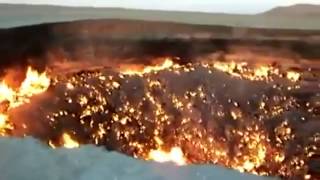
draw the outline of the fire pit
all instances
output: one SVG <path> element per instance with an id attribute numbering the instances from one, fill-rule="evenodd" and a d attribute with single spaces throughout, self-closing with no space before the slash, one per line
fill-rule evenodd
<path id="1" fill-rule="evenodd" d="M 315 179 L 319 178 L 320 118 L 320 63 L 319 42 L 320 32 L 315 30 L 293 30 L 226 27 L 222 26 L 190 25 L 175 23 L 116 20 L 89 20 L 66 23 L 54 23 L 0 30 L 0 137 L 4 141 L 20 142 L 15 138 L 30 137 L 35 138 L 46 146 L 40 152 L 49 153 L 70 153 L 84 151 L 83 146 L 90 146 L 100 147 L 98 154 L 109 151 L 120 153 L 135 158 L 133 162 L 156 161 L 158 166 L 177 169 L 187 168 L 194 165 L 216 165 L 255 175 L 277 177 L 285 179 Z"/>
<path id="2" fill-rule="evenodd" d="M 161 63 L 146 66 L 128 65 L 117 68 L 99 68 L 64 74 L 52 74 L 49 69 L 43 72 L 28 68 L 25 78 L 18 87 L 10 87 L 10 83 L 3 79 L 0 88 L 1 111 L 0 116 L 1 136 L 34 136 L 51 147 L 77 148 L 84 144 L 94 144 L 138 158 L 163 162 L 172 161 L 178 165 L 195 164 L 217 164 L 253 174 L 286 177 L 296 177 L 311 179 L 309 163 L 314 155 L 318 153 L 319 135 L 317 128 L 319 116 L 319 72 L 308 69 L 283 67 L 279 65 L 230 61 L 220 61 L 216 59 L 203 59 L 197 62 L 184 64 L 179 62 L 179 57 L 161 58 Z M 310 79 L 310 73 L 314 74 L 314 79 Z M 172 59 L 178 59 L 175 63 Z"/>

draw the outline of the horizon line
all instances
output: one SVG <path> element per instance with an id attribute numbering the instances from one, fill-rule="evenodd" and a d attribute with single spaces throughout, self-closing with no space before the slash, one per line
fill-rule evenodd
<path id="1" fill-rule="evenodd" d="M 161 9 L 139 8 L 130 7 L 110 6 L 98 6 L 78 5 L 63 5 L 55 4 L 35 3 L 13 3 L 9 2 L 3 3 L 0 2 L 0 5 L 16 5 L 35 6 L 48 6 L 66 8 L 92 8 L 101 9 L 108 8 L 113 9 L 132 10 L 152 11 L 156 11 L 173 12 L 186 12 L 195 13 L 214 14 L 223 14 L 242 15 L 255 15 L 262 14 L 271 10 L 275 8 L 283 7 L 287 7 L 299 5 L 307 5 L 320 6 L 320 4 L 308 3 L 297 3 L 289 5 L 282 5 L 276 6 L 267 10 L 255 13 L 243 13 L 235 12 L 237 13 L 227 12 L 220 12 L 208 11 L 204 11 L 198 10 L 200 11 L 194 10 L 175 10 L 169 9 L 171 10 Z"/>

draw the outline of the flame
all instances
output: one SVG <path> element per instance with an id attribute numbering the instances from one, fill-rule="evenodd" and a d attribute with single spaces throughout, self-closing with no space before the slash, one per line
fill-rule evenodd
<path id="1" fill-rule="evenodd" d="M 0 127 L 4 126 L 7 120 L 7 116 L 6 116 L 2 114 L 0 114 Z"/>
<path id="2" fill-rule="evenodd" d="M 222 62 L 215 62 L 214 64 L 214 68 L 215 68 L 221 71 L 225 72 L 229 74 L 237 77 L 241 77 L 240 74 L 236 73 L 235 71 L 238 69 L 242 69 L 243 66 L 247 64 L 237 64 L 234 62 L 228 62 L 230 63 Z"/>
<path id="3" fill-rule="evenodd" d="M 80 77 L 76 75 L 68 76 L 58 76 L 51 82 L 45 73 L 39 73 L 29 68 L 26 74 L 26 78 L 19 88 L 12 88 L 3 81 L 0 85 L 0 135 L 4 134 L 6 130 L 12 128 L 8 111 L 25 103 L 29 103 L 31 96 L 44 92 L 52 84 L 53 91 L 57 84 L 63 84 L 66 91 L 61 99 L 71 104 L 78 103 L 80 107 L 70 112 L 62 107 L 49 112 L 45 118 L 58 124 L 67 118 L 71 117 L 78 120 L 81 126 L 93 130 L 89 140 L 75 134 L 69 134 L 64 132 L 77 132 L 72 129 L 68 129 L 51 139 L 45 139 L 52 148 L 62 146 L 66 148 L 78 148 L 81 143 L 93 143 L 97 145 L 104 145 L 110 129 L 115 132 L 115 139 L 124 145 L 120 152 L 130 153 L 137 157 L 162 163 L 171 162 L 177 165 L 185 165 L 189 163 L 212 163 L 226 166 L 244 172 L 248 172 L 261 175 L 274 175 L 290 176 L 292 169 L 282 169 L 290 166 L 288 164 L 295 161 L 288 160 L 282 146 L 283 142 L 277 142 L 276 146 L 272 146 L 268 134 L 261 129 L 260 121 L 256 121 L 251 125 L 231 127 L 225 129 L 226 139 L 215 138 L 215 133 L 210 134 L 189 117 L 196 108 L 192 107 L 193 102 L 201 102 L 209 106 L 207 95 L 208 87 L 202 86 L 188 90 L 180 95 L 166 91 L 165 84 L 155 77 L 156 73 L 164 70 L 169 73 L 188 73 L 198 69 L 206 68 L 210 75 L 219 72 L 241 79 L 252 81 L 275 81 L 279 78 L 296 82 L 302 80 L 300 72 L 290 71 L 285 72 L 271 65 L 250 64 L 243 62 L 221 62 L 215 61 L 207 64 L 203 63 L 196 63 L 184 65 L 175 64 L 171 59 L 167 58 L 159 65 L 142 67 L 132 66 L 128 68 L 120 68 L 119 74 L 109 76 L 98 71 L 90 72 L 82 72 Z M 144 103 L 130 104 L 125 95 L 119 109 L 104 123 L 95 119 L 94 114 L 108 114 L 108 97 L 122 87 L 127 77 L 126 75 L 137 75 L 145 78 L 145 95 L 143 99 L 150 106 L 155 117 L 154 121 L 155 127 L 153 132 L 146 131 L 149 126 L 142 121 L 144 117 Z M 181 121 L 182 126 L 177 127 L 174 142 L 175 146 L 169 146 L 165 137 L 164 129 L 170 126 L 172 116 L 164 107 L 161 101 L 153 91 L 161 92 L 165 96 L 169 94 L 167 101 L 171 103 L 180 112 L 187 112 Z M 258 102 L 261 121 L 280 114 L 289 104 L 294 104 L 295 99 L 284 96 L 283 101 L 275 103 L 272 96 Z M 230 117 L 240 124 L 247 121 L 250 116 L 242 108 L 240 104 L 229 98 L 231 106 L 229 114 L 223 109 L 213 107 L 214 112 L 221 121 Z M 277 141 L 288 141 L 294 138 L 294 133 L 287 124 L 282 127 L 276 127 Z M 95 84 L 87 82 L 88 77 L 98 79 L 103 90 L 96 88 Z M 136 134 L 148 133 L 148 141 L 140 142 Z M 231 153 L 226 142 L 229 138 L 236 140 Z M 280 169 L 275 172 L 269 172 L 269 165 L 273 163 Z M 139 128 L 135 129 L 130 124 L 136 120 L 139 124 Z M 87 89 L 83 94 L 76 91 L 79 87 Z M 177 144 L 182 147 L 188 147 L 192 144 L 191 153 L 187 151 L 191 148 L 180 149 Z M 296 168 L 301 168 L 305 166 L 297 164 Z M 157 143 L 156 149 L 149 149 Z M 76 98 L 71 94 L 77 94 Z M 302 156 L 300 161 L 304 162 Z M 53 131 L 57 130 L 53 126 Z"/>
<path id="4" fill-rule="evenodd" d="M 232 62 L 234 61 L 229 62 L 213 61 L 213 67 L 218 70 L 225 72 L 231 75 L 242 79 L 246 79 L 254 81 L 260 81 L 264 80 L 271 81 L 273 75 L 280 77 L 283 75 L 280 73 L 280 69 L 274 67 L 270 65 L 264 65 L 260 64 L 253 67 L 249 67 L 248 63 L 244 62 Z M 152 66 L 134 66 L 124 67 L 120 68 L 120 72 L 125 75 L 137 75 L 141 76 L 148 73 L 157 72 L 168 69 L 173 68 L 178 68 L 181 66 L 174 63 L 170 58 L 166 58 L 161 64 Z M 286 78 L 291 81 L 295 82 L 299 80 L 301 76 L 301 74 L 297 72 L 291 71 L 286 72 Z"/>
<path id="5" fill-rule="evenodd" d="M 166 59 L 160 65 L 142 67 L 132 66 L 125 68 L 120 68 L 120 72 L 115 75 L 104 74 L 99 71 L 82 72 L 80 76 L 76 75 L 70 77 L 57 77 L 52 86 L 63 84 L 66 88 L 65 100 L 71 104 L 76 103 L 82 107 L 73 113 L 58 108 L 55 112 L 49 114 L 48 119 L 58 123 L 67 116 L 77 117 L 82 125 L 87 128 L 87 124 L 93 132 L 91 137 L 87 139 L 74 135 L 72 140 L 70 135 L 65 138 L 72 142 L 70 146 L 66 143 L 69 148 L 78 147 L 78 142 L 91 143 L 104 146 L 110 130 L 114 131 L 116 140 L 122 143 L 121 152 L 129 154 L 135 157 L 158 162 L 172 162 L 178 165 L 184 165 L 190 163 L 212 163 L 226 166 L 244 172 L 248 172 L 260 175 L 278 175 L 289 176 L 293 170 L 289 169 L 281 170 L 289 164 L 285 161 L 286 155 L 280 142 L 274 146 L 270 143 L 269 134 L 265 132 L 260 120 L 244 127 L 238 126 L 226 129 L 226 139 L 215 138 L 215 133 L 208 133 L 187 115 L 181 119 L 182 126 L 177 127 L 173 144 L 193 146 L 194 152 L 189 152 L 187 148 L 183 152 L 180 147 L 169 146 L 165 138 L 164 128 L 171 127 L 171 113 L 165 109 L 161 99 L 153 91 L 162 93 L 168 97 L 167 101 L 173 105 L 179 112 L 185 112 L 190 115 L 195 108 L 191 104 L 200 101 L 209 106 L 207 100 L 209 88 L 201 85 L 191 90 L 185 90 L 182 95 L 166 90 L 166 82 L 153 76 L 164 71 L 178 76 L 183 73 L 188 73 L 205 68 L 209 74 L 224 73 L 237 78 L 252 81 L 276 82 L 285 80 L 296 81 L 300 80 L 300 73 L 287 73 L 283 68 L 268 64 L 254 64 L 243 62 L 196 62 L 183 65 L 175 64 L 171 59 Z M 148 125 L 144 124 L 143 119 L 148 119 L 144 114 L 143 103 L 133 105 L 124 94 L 119 110 L 111 115 L 107 123 L 100 123 L 95 121 L 94 114 L 108 111 L 105 106 L 108 102 L 107 96 L 121 89 L 127 80 L 125 75 L 137 75 L 144 79 L 145 87 L 144 91 L 145 95 L 141 100 L 149 103 L 152 108 L 151 112 L 155 118 L 152 122 L 155 126 L 152 132 L 147 132 Z M 257 110 L 260 114 L 261 121 L 280 114 L 283 112 L 288 103 L 294 103 L 294 99 L 283 96 L 283 101 L 275 103 L 276 99 L 271 95 L 264 95 L 268 98 L 257 101 L 259 106 Z M 246 122 L 250 117 L 235 100 L 227 99 L 232 106 L 229 112 L 219 108 L 215 112 L 219 119 L 226 119 L 230 116 L 240 124 Z M 84 93 L 75 98 L 71 95 L 74 90 L 85 85 L 88 93 Z M 87 83 L 87 78 L 95 78 L 99 80 L 99 86 L 106 88 L 101 91 L 96 89 L 96 85 Z M 144 133 L 151 133 L 148 140 L 142 142 L 135 135 Z M 287 130 L 279 140 L 292 139 L 294 132 Z M 231 152 L 227 143 L 228 139 L 234 139 L 236 142 Z M 280 167 L 277 172 L 269 172 L 270 164 Z M 64 144 L 56 143 L 49 141 L 49 146 L 56 147 Z M 130 124 L 135 120 L 140 125 L 137 129 Z M 294 83 L 288 83 L 283 87 L 291 87 Z M 272 86 L 277 92 L 282 90 Z M 154 142 L 158 148 L 150 149 L 150 147 L 154 147 Z M 303 168 L 297 164 L 296 168 Z M 79 116 L 74 115 L 79 112 Z"/>
<path id="6" fill-rule="evenodd" d="M 299 80 L 301 76 L 300 73 L 292 71 L 288 71 L 287 74 L 287 78 L 293 81 L 295 81 L 295 82 Z"/>
<path id="7" fill-rule="evenodd" d="M 6 101 L 6 100 L 10 102 L 13 102 L 14 100 L 15 94 L 14 90 L 9 87 L 6 83 L 2 82 L 1 84 L 0 82 L 0 102 Z"/>
<path id="8" fill-rule="evenodd" d="M 66 148 L 70 149 L 74 148 L 78 148 L 79 147 L 79 143 L 73 139 L 72 138 L 69 134 L 65 133 L 62 135 L 63 146 Z"/>
<path id="9" fill-rule="evenodd" d="M 47 76 L 46 72 L 42 73 L 39 73 L 31 68 L 30 66 L 27 71 L 26 78 L 22 83 L 20 88 L 19 91 L 20 95 L 22 96 L 26 96 L 30 97 L 36 94 L 42 93 L 44 91 L 48 88 L 50 84 L 50 80 Z"/>
<path id="10" fill-rule="evenodd" d="M 8 115 L 8 111 L 21 105 L 27 103 L 29 103 L 31 97 L 37 94 L 39 94 L 46 91 L 48 88 L 50 84 L 50 79 L 47 75 L 46 72 L 42 73 L 40 73 L 30 67 L 27 69 L 25 81 L 22 82 L 20 87 L 15 89 L 11 88 L 5 81 L 0 82 L 0 103 L 1 107 L 0 112 L 0 132 L 3 136 L 4 132 L 3 134 L 4 129 L 9 129 L 13 127 L 10 123 L 10 119 Z"/>
<path id="11" fill-rule="evenodd" d="M 253 152 L 250 157 L 244 157 L 244 162 L 238 166 L 233 167 L 241 172 L 251 172 L 251 173 L 259 175 L 255 170 L 256 169 L 262 165 L 265 161 L 267 151 L 266 150 L 266 145 L 262 144 L 260 144 L 257 146 L 252 147 Z M 251 141 L 249 144 L 249 146 L 253 144 Z"/>
<path id="12" fill-rule="evenodd" d="M 257 65 L 253 68 L 249 67 L 247 63 L 243 62 L 222 62 L 216 61 L 218 62 L 214 62 L 214 68 L 221 71 L 225 72 L 235 77 L 246 79 L 254 81 L 259 81 L 263 80 L 270 81 L 272 80 L 272 76 L 275 76 L 282 77 L 282 74 L 280 73 L 280 69 L 274 67 L 269 65 Z M 301 75 L 300 73 L 292 71 L 289 71 L 285 74 L 287 74 L 286 78 L 291 81 L 295 82 L 299 80 Z"/>
<path id="13" fill-rule="evenodd" d="M 8 116 L 3 114 L 0 114 L 0 135 L 4 135 L 5 134 L 5 130 L 8 129 L 12 128 L 11 127 L 9 123 L 8 122 Z"/>
<path id="14" fill-rule="evenodd" d="M 33 96 L 34 95 L 39 94 L 47 90 L 50 84 L 50 77 L 49 79 L 46 73 L 47 72 L 42 73 L 38 73 L 35 69 L 34 71 L 30 66 L 27 71 L 25 80 L 21 83 L 21 86 L 17 89 L 13 89 L 8 86 L 4 80 L 0 84 L 0 102 L 8 101 L 10 105 L 9 104 L 9 108 L 12 108 L 17 107 L 25 103 L 29 102 L 29 98 Z"/>
<path id="15" fill-rule="evenodd" d="M 148 159 L 151 160 L 162 163 L 169 162 L 173 162 L 179 166 L 186 165 L 187 163 L 182 150 L 178 147 L 174 147 L 169 151 L 171 152 L 167 152 L 160 149 L 156 150 L 151 150 L 148 156 Z"/>
<path id="16" fill-rule="evenodd" d="M 136 67 L 130 66 L 132 67 L 125 67 L 121 68 L 121 73 L 125 75 L 141 75 L 153 72 L 156 72 L 167 69 L 173 66 L 174 64 L 174 63 L 170 58 L 166 58 L 162 64 L 153 66 L 147 66 L 142 68 L 137 66 Z"/>

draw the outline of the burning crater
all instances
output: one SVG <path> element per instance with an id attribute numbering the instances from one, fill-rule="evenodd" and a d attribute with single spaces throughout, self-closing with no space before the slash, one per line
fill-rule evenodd
<path id="1" fill-rule="evenodd" d="M 184 25 L 166 23 L 111 20 L 97 21 L 51 24 L 0 30 L 0 72 L 2 78 L 0 84 L 0 135 L 11 137 L 33 136 L 52 148 L 77 148 L 85 143 L 104 147 L 108 150 L 121 152 L 136 158 L 161 162 L 172 162 L 178 165 L 197 164 L 215 164 L 245 172 L 266 176 L 277 176 L 286 179 L 319 179 L 320 149 L 320 77 L 318 31 L 272 30 L 248 29 L 249 40 L 241 37 L 235 28 Z"/>
<path id="2" fill-rule="evenodd" d="M 103 67 L 66 74 L 54 74 L 48 69 L 44 72 L 39 72 L 29 67 L 23 82 L 15 87 L 11 87 L 8 79 L 4 78 L 0 85 L 0 132 L 2 136 L 33 136 L 52 147 L 76 148 L 84 144 L 93 144 L 124 153 L 133 157 L 161 162 L 173 162 L 178 165 L 195 164 L 216 164 L 260 175 L 313 179 L 320 176 L 317 168 L 320 142 L 320 119 L 319 72 L 308 69 L 289 68 L 271 64 L 256 64 L 245 62 L 220 61 L 208 58 L 197 62 L 179 64 L 179 58 L 160 58 L 157 64 L 150 66 L 127 65 L 116 68 Z"/>

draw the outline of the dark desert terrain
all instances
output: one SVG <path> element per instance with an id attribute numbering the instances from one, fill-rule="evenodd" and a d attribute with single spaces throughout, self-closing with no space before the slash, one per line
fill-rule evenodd
<path id="1" fill-rule="evenodd" d="M 36 24 L 48 22 L 58 22 L 79 20 L 88 19 L 124 19 L 135 20 L 158 21 L 206 25 L 218 25 L 242 27 L 278 28 L 283 29 L 319 29 L 320 27 L 319 23 L 317 23 L 320 16 L 320 9 L 319 5 L 300 4 L 286 7 L 278 7 L 262 13 L 249 15 L 241 14 L 210 13 L 192 12 L 142 10 L 114 8 L 101 8 L 79 7 L 67 7 L 43 5 L 38 5 L 34 6 L 30 5 L 20 5 L 0 4 L 0 28 L 14 27 L 18 26 Z"/>
<path id="2" fill-rule="evenodd" d="M 103 62 L 103 59 L 110 59 L 109 64 L 118 59 L 134 59 L 138 56 L 141 62 L 151 57 L 164 56 L 174 56 L 181 57 L 183 61 L 193 61 L 199 56 L 217 55 L 223 56 L 241 53 L 242 58 L 254 58 L 252 54 L 281 59 L 290 59 L 296 61 L 310 60 L 317 61 L 320 56 L 319 48 L 320 32 L 315 19 L 320 18 L 320 7 L 316 5 L 307 5 L 301 4 L 288 7 L 281 7 L 256 15 L 238 15 L 174 12 L 118 9 L 88 8 L 79 8 L 48 6 L 14 5 L 1 4 L 0 9 L 0 27 L 11 27 L 5 22 L 16 23 L 15 19 L 19 19 L 20 25 L 29 24 L 28 26 L 5 29 L 0 29 L 0 54 L 2 66 L 13 64 L 25 64 L 29 61 L 33 62 L 37 61 L 41 63 L 33 63 L 33 65 L 42 66 L 49 61 L 79 61 L 83 60 L 87 62 L 96 61 Z M 75 19 L 96 19 L 94 20 L 83 20 L 72 22 L 48 23 L 54 21 L 66 21 Z M 257 19 L 263 26 L 251 22 L 252 19 Z M 288 18 L 287 22 L 275 22 L 283 18 Z M 30 26 L 38 21 L 46 24 Z M 228 23 L 228 18 L 240 23 Z"/>

